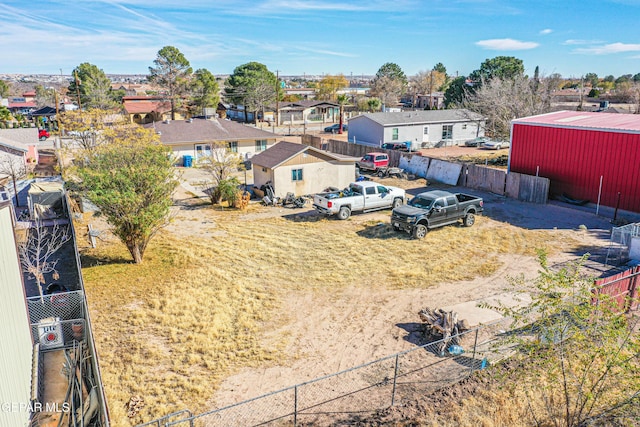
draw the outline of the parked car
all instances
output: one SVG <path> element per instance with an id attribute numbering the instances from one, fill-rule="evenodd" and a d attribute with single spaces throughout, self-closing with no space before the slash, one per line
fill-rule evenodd
<path id="1" fill-rule="evenodd" d="M 339 124 L 334 124 L 330 126 L 324 128 L 324 132 L 335 133 L 337 133 L 338 132 L 340 128 L 340 124 L 338 123 Z M 348 131 L 348 126 L 347 124 L 343 124 L 342 127 L 343 132 L 346 131 Z"/>
<path id="2" fill-rule="evenodd" d="M 396 150 L 407 151 L 407 147 L 406 144 L 402 143 L 384 143 L 381 148 L 389 150 Z"/>
<path id="3" fill-rule="evenodd" d="M 483 148 L 488 149 L 492 149 L 497 150 L 505 148 L 509 148 L 510 144 L 509 141 L 486 141 L 482 146 Z"/>
<path id="4" fill-rule="evenodd" d="M 465 141 L 465 146 L 472 147 L 479 147 L 486 142 L 488 142 L 491 140 L 487 137 L 483 136 L 481 137 L 477 137 L 473 139 Z"/>
<path id="5" fill-rule="evenodd" d="M 483 213 L 483 199 L 475 196 L 461 193 L 452 193 L 440 190 L 435 190 L 427 192 L 420 193 L 406 204 L 393 209 L 391 217 L 391 223 L 395 231 L 404 231 L 411 234 L 418 239 L 424 238 L 428 230 L 462 221 L 464 226 L 471 227 L 475 221 L 475 215 Z"/>
<path id="6" fill-rule="evenodd" d="M 50 133 L 45 129 L 39 129 L 38 135 L 38 139 L 41 141 L 43 141 L 50 137 Z"/>
<path id="7" fill-rule="evenodd" d="M 313 207 L 319 212 L 326 215 L 335 215 L 341 220 L 345 220 L 349 218 L 352 212 L 366 212 L 383 209 L 395 208 L 400 206 L 404 203 L 406 195 L 405 190 L 395 187 L 387 186 L 374 182 L 352 182 L 349 187 L 343 190 L 333 191 L 326 193 L 319 193 L 314 196 Z"/>
<path id="8" fill-rule="evenodd" d="M 387 167 L 389 164 L 389 158 L 388 154 L 379 152 L 372 152 L 363 156 L 361 160 L 357 162 L 357 168 L 365 170 L 370 170 L 376 172 L 378 169 Z"/>

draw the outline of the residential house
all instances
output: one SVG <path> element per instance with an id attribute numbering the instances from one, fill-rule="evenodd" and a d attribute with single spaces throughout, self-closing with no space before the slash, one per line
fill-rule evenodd
<path id="1" fill-rule="evenodd" d="M 268 183 L 272 185 L 276 196 L 283 197 L 288 193 L 292 193 L 296 196 L 318 193 L 329 187 L 345 188 L 355 179 L 355 163 L 359 158 L 341 155 L 320 150 L 313 147 L 301 144 L 281 141 L 265 151 L 251 158 L 254 182 L 254 186 L 259 188 Z"/>
<path id="2" fill-rule="evenodd" d="M 131 123 L 143 124 L 152 123 L 156 121 L 161 121 L 167 119 L 171 119 L 171 103 L 162 96 L 125 96 L 123 99 L 123 107 Z M 176 118 L 184 118 L 180 116 Z"/>
<path id="3" fill-rule="evenodd" d="M 34 128 L 18 128 L 14 129 L 0 129 L 0 157 L 4 154 L 21 157 L 26 161 L 31 161 L 37 164 L 38 158 L 38 146 L 52 146 L 52 142 L 39 143 L 38 134 L 38 129 Z"/>
<path id="4" fill-rule="evenodd" d="M 357 116 L 349 120 L 349 141 L 365 145 L 380 146 L 385 143 L 406 143 L 413 149 L 458 145 L 463 144 L 465 140 L 473 139 L 478 136 L 484 136 L 485 118 L 479 114 L 463 109 L 450 110 L 428 110 L 397 112 L 369 113 Z"/>
<path id="5" fill-rule="evenodd" d="M 216 147 L 224 146 L 229 148 L 231 152 L 236 153 L 244 159 L 248 159 L 257 153 L 264 151 L 275 143 L 276 135 L 257 128 L 228 120 L 195 118 L 184 120 L 167 120 L 145 124 L 144 127 L 154 129 L 160 136 L 161 141 L 172 148 L 175 155 L 180 159 L 189 156 L 197 162 L 203 157 L 210 156 Z"/>
<path id="6" fill-rule="evenodd" d="M 317 100 L 300 100 L 302 101 L 278 103 L 278 125 L 287 124 L 324 123 L 333 123 L 339 121 L 340 109 L 340 105 L 334 102 Z"/>
<path id="7" fill-rule="evenodd" d="M 23 93 L 21 97 L 9 97 L 7 107 L 13 115 L 20 114 L 25 116 L 30 114 L 34 110 L 37 108 L 36 97 L 35 91 L 32 91 Z"/>

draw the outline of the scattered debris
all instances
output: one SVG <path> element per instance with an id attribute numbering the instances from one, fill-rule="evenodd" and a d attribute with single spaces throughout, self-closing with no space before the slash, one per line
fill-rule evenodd
<path id="1" fill-rule="evenodd" d="M 127 410 L 127 416 L 130 418 L 134 418 L 145 405 L 143 398 L 137 395 L 132 396 L 127 404 L 124 405 Z"/>
<path id="2" fill-rule="evenodd" d="M 430 337 L 435 340 L 442 340 L 438 347 L 438 351 L 441 355 L 445 355 L 445 349 L 450 348 L 449 343 L 453 346 L 459 346 L 459 334 L 469 329 L 469 324 L 467 320 L 458 320 L 458 314 L 453 311 L 447 311 L 440 309 L 432 310 L 428 307 L 419 311 L 419 316 L 424 323 L 425 321 L 424 330 L 425 336 Z"/>

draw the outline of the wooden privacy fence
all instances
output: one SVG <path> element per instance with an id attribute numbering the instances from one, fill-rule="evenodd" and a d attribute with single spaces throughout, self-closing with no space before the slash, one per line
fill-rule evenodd
<path id="1" fill-rule="evenodd" d="M 615 275 L 595 280 L 594 293 L 597 295 L 604 294 L 608 295 L 617 302 L 618 306 L 622 312 L 628 312 L 632 310 L 637 310 L 639 303 L 638 299 L 639 295 L 640 273 L 640 267 L 636 266 Z"/>
<path id="2" fill-rule="evenodd" d="M 550 182 L 548 178 L 526 175 L 512 172 L 507 174 L 505 170 L 497 169 L 469 163 L 462 163 L 462 167 L 457 184 L 466 187 L 490 192 L 523 201 L 540 204 L 545 204 L 548 198 Z M 356 157 L 361 157 L 370 152 L 386 152 L 389 156 L 390 166 L 396 167 L 400 166 L 400 159 L 404 157 L 409 159 L 416 154 L 393 150 L 387 150 L 377 147 L 351 143 L 345 141 L 326 139 L 311 135 L 304 135 L 301 143 L 323 150 L 339 154 Z M 438 162 L 461 164 L 458 162 L 448 162 L 440 160 Z"/>

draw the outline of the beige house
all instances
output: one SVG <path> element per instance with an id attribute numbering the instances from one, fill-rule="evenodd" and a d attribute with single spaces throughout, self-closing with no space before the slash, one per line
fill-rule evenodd
<path id="1" fill-rule="evenodd" d="M 215 148 L 225 147 L 245 160 L 251 158 L 254 154 L 262 152 L 275 144 L 276 135 L 270 132 L 228 120 L 213 118 L 208 119 L 166 120 L 143 125 L 147 128 L 153 129 L 159 134 L 161 142 L 171 147 L 174 154 L 181 164 L 185 164 L 184 159 L 189 156 L 196 164 L 201 158 L 211 156 Z"/>
<path id="2" fill-rule="evenodd" d="M 320 150 L 306 145 L 281 141 L 267 150 L 255 156 L 251 159 L 254 181 L 254 186 L 258 188 L 270 182 L 276 196 L 283 197 L 290 192 L 297 196 L 318 193 L 329 187 L 345 188 L 355 179 L 355 163 L 359 158 L 340 155 Z"/>

